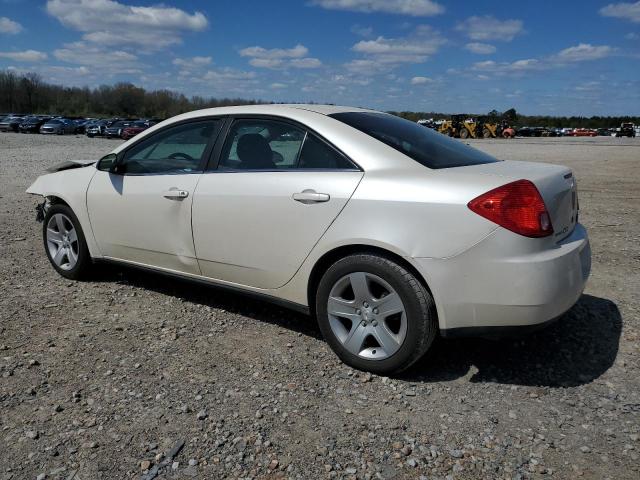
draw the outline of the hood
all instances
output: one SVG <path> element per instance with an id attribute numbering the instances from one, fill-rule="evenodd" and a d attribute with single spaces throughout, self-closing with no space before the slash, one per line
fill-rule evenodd
<path id="1" fill-rule="evenodd" d="M 69 161 L 65 161 L 48 168 L 45 170 L 49 173 L 53 173 L 66 170 L 85 167 L 96 163 L 96 160 L 73 160 Z"/>

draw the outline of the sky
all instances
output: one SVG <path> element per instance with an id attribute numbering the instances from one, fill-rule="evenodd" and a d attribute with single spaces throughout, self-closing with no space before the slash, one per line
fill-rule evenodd
<path id="1" fill-rule="evenodd" d="M 45 81 L 70 86 L 95 86 L 125 81 L 150 89 L 170 89 L 191 96 L 248 98 L 267 101 L 331 103 L 388 110 L 482 113 L 514 107 L 520 113 L 535 115 L 640 115 L 640 2 L 618 2 L 587 0 L 492 1 L 400 0 L 165 0 L 161 2 L 142 0 L 0 0 L 0 69 L 39 73 Z"/>

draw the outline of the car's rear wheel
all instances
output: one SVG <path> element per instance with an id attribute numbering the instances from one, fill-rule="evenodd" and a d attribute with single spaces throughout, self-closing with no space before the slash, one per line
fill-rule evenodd
<path id="1" fill-rule="evenodd" d="M 46 254 L 54 269 L 63 277 L 76 280 L 86 277 L 92 265 L 84 234 L 77 218 L 73 212 L 68 206 L 61 204 L 54 204 L 47 211 L 43 224 L 43 238 Z"/>
<path id="2" fill-rule="evenodd" d="M 371 254 L 357 254 L 343 258 L 332 265 L 323 276 L 319 284 L 316 299 L 316 311 L 320 328 L 326 341 L 343 362 L 355 368 L 381 374 L 399 373 L 409 367 L 424 355 L 432 343 L 437 331 L 436 313 L 432 297 L 418 279 L 404 267 L 387 258 Z"/>

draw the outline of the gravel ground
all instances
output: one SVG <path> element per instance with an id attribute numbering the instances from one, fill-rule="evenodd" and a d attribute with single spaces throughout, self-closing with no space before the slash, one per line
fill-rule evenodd
<path id="1" fill-rule="evenodd" d="M 106 269 L 96 282 L 71 282 L 56 275 L 43 254 L 40 225 L 34 222 L 36 199 L 23 191 L 46 167 L 66 159 L 96 158 L 111 150 L 117 141 L 71 136 L 0 134 L 0 287 L 0 479 L 100 479 L 139 478 L 161 464 L 159 478 L 479 478 L 549 478 L 640 479 L 640 370 L 639 366 L 640 256 L 640 139 L 524 139 L 473 142 L 478 147 L 503 159 L 546 161 L 570 165 L 578 178 L 582 222 L 589 228 L 593 251 L 593 275 L 581 300 L 560 322 L 533 336 L 518 340 L 440 340 L 419 364 L 398 378 L 383 378 L 352 370 L 335 359 L 310 318 L 236 295 L 129 270 Z M 185 442 L 173 459 L 169 450 Z"/>

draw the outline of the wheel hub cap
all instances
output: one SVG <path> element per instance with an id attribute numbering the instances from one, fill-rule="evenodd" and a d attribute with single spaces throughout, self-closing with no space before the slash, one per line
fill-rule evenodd
<path id="1" fill-rule="evenodd" d="M 46 245 L 52 262 L 58 267 L 63 270 L 71 270 L 76 264 L 78 260 L 79 250 L 78 238 L 76 230 L 70 218 L 63 214 L 59 213 L 51 216 L 47 224 L 46 235 Z"/>
<path id="2" fill-rule="evenodd" d="M 407 322 L 405 309 L 398 293 L 382 277 L 366 272 L 355 272 L 339 279 L 331 289 L 327 308 L 331 329 L 336 337 L 350 353 L 369 360 L 381 360 L 389 357 L 397 352 L 406 338 Z"/>

